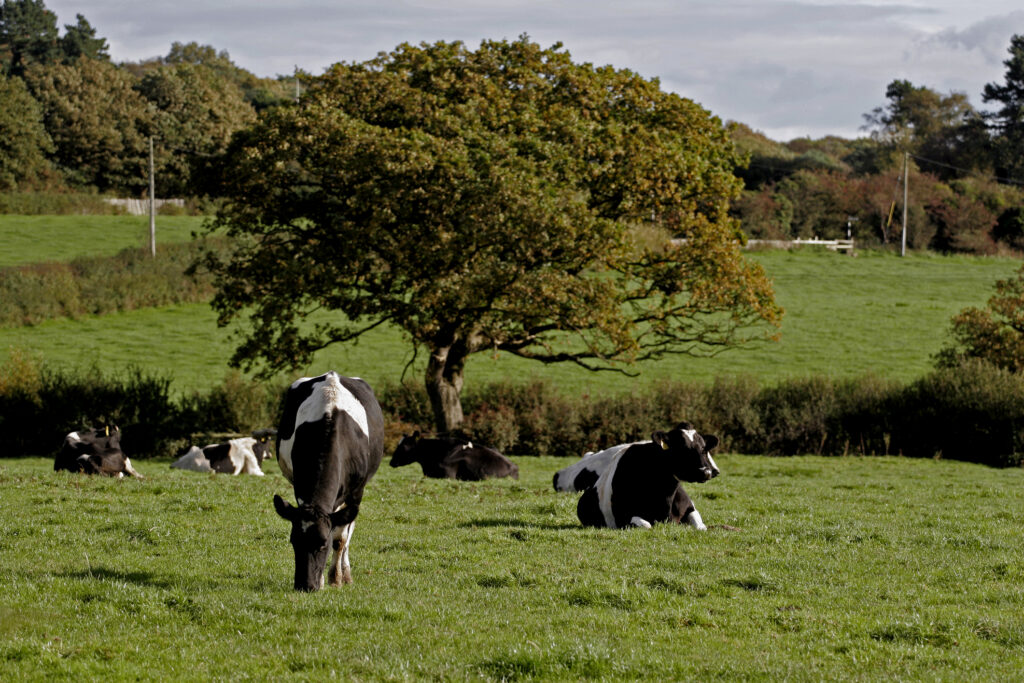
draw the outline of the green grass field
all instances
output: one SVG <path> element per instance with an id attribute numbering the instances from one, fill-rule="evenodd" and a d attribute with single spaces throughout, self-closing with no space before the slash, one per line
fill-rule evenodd
<path id="1" fill-rule="evenodd" d="M 0 680 L 413 680 L 891 680 L 1012 681 L 1024 672 L 1024 470 L 999 470 L 958 462 L 885 458 L 774 458 L 725 455 L 718 458 L 722 477 L 688 488 L 710 531 L 662 525 L 650 530 L 583 530 L 575 518 L 576 496 L 551 491 L 551 474 L 566 462 L 551 458 L 518 458 L 522 479 L 473 483 L 423 479 L 417 469 L 383 467 L 368 488 L 352 544 L 353 585 L 309 595 L 291 591 L 293 562 L 286 523 L 272 512 L 271 494 L 292 492 L 272 461 L 264 478 L 197 474 L 168 469 L 166 460 L 138 462 L 146 481 L 118 481 L 52 472 L 48 459 L 0 459 Z"/>
<path id="2" fill-rule="evenodd" d="M 769 383 L 785 378 L 813 375 L 856 376 L 870 372 L 906 382 L 921 376 L 931 368 L 931 356 L 946 342 L 950 318 L 966 305 L 984 305 L 996 280 L 1010 276 L 1020 265 L 1019 260 L 914 254 L 903 259 L 888 253 L 861 252 L 857 257 L 807 250 L 754 252 L 750 256 L 763 264 L 775 282 L 777 299 L 786 310 L 780 342 L 725 352 L 714 358 L 672 357 L 638 366 L 641 376 L 633 378 L 614 373 L 591 373 L 569 365 L 542 366 L 505 355 L 495 358 L 481 354 L 469 360 L 466 383 L 545 377 L 572 394 L 637 390 L 660 378 L 708 381 L 717 376 L 749 374 Z M 233 345 L 227 331 L 216 327 L 213 312 L 203 303 L 81 319 L 49 321 L 34 327 L 0 329 L 0 353 L 14 346 L 40 354 L 48 363 L 68 367 L 89 367 L 94 363 L 111 372 L 131 364 L 172 378 L 176 390 L 204 390 L 224 377 Z M 373 384 L 398 380 L 413 352 L 396 329 L 383 328 L 348 347 L 332 347 L 320 353 L 309 372 L 318 374 L 328 367 L 365 378 Z M 410 376 L 419 381 L 426 356 L 422 353 Z"/>
<path id="3" fill-rule="evenodd" d="M 149 246 L 149 216 L 113 216 L 93 215 L 71 216 L 25 216 L 0 214 L 0 267 L 47 262 L 66 262 L 80 256 L 97 256 L 112 255 L 127 247 Z M 158 252 L 160 243 L 189 241 L 192 232 L 200 230 L 204 218 L 192 216 L 157 216 L 155 224 Z"/>

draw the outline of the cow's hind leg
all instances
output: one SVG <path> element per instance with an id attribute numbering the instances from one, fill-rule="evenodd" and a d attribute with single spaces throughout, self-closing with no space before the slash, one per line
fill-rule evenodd
<path id="1" fill-rule="evenodd" d="M 354 520 L 346 525 L 335 529 L 333 539 L 333 556 L 328 578 L 331 586 L 338 586 L 352 583 L 352 578 L 349 560 L 349 544 L 354 528 Z"/>

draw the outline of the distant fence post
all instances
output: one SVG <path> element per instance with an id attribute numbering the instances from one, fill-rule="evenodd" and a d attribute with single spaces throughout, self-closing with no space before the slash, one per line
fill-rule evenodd
<path id="1" fill-rule="evenodd" d="M 155 258 L 156 254 L 155 229 L 155 185 L 154 162 L 154 149 L 153 136 L 149 136 L 149 226 L 150 246 L 151 256 Z"/>
<path id="2" fill-rule="evenodd" d="M 909 153 L 905 152 L 903 176 L 903 188 L 904 192 L 903 201 L 903 214 L 901 244 L 901 257 L 905 256 L 906 248 L 907 226 L 907 219 L 908 213 L 907 209 L 908 195 Z"/>

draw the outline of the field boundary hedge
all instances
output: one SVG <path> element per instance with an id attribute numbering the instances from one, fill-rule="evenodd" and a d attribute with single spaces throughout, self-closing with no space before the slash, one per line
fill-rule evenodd
<path id="1" fill-rule="evenodd" d="M 184 273 L 204 249 L 225 249 L 227 242 L 222 237 L 180 243 L 169 243 L 161 246 L 159 258 L 153 259 L 145 248 L 127 248 L 112 256 L 79 257 L 68 263 L 44 263 L 0 268 L 0 327 L 12 327 L 37 324 L 47 320 L 65 317 L 74 318 L 92 314 L 105 314 L 180 303 L 207 302 L 214 294 L 212 278 L 201 271 L 191 277 Z"/>
<path id="2" fill-rule="evenodd" d="M 724 452 L 773 455 L 897 455 L 961 460 L 996 466 L 1020 466 L 1024 460 L 1024 378 L 976 360 L 954 368 L 939 369 L 906 386 L 869 375 L 850 380 L 815 376 L 763 387 L 752 377 L 721 378 L 710 384 L 659 382 L 646 391 L 620 395 L 567 397 L 547 382 L 487 384 L 466 392 L 466 436 L 514 455 L 577 456 L 618 443 L 647 439 L 651 433 L 687 420 L 703 433 L 719 435 Z M 121 425 L 125 450 L 133 457 L 175 455 L 203 434 L 244 433 L 276 425 L 284 387 L 251 382 L 235 372 L 209 390 L 172 399 L 169 378 L 146 376 L 134 368 L 111 376 L 99 371 L 54 372 L 24 353 L 14 352 L 0 370 L 0 429 L 8 441 L 3 456 L 54 455 L 67 432 L 106 423 Z M 433 416 L 423 387 L 406 382 L 376 388 L 385 413 L 389 454 L 402 433 L 429 432 Z"/>

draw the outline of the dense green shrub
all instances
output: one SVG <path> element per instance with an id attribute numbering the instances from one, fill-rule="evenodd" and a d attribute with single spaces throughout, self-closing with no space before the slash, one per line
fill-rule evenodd
<path id="1" fill-rule="evenodd" d="M 975 462 L 998 466 L 1019 465 L 1024 457 L 1024 377 L 973 358 L 956 367 L 939 369 L 908 386 L 902 393 L 894 409 L 897 428 L 893 430 L 893 452 L 914 457 L 938 457 Z"/>
<path id="2" fill-rule="evenodd" d="M 499 383 L 480 386 L 465 394 L 465 436 L 512 454 L 573 456 L 623 442 L 649 438 L 652 431 L 668 428 L 685 419 L 705 434 L 719 435 L 723 451 L 780 455 L 851 455 L 899 454 L 916 457 L 943 457 L 1000 466 L 1020 465 L 1024 456 L 1024 378 L 975 360 L 955 368 L 941 369 L 905 387 L 870 375 L 850 380 L 813 377 L 789 380 L 772 387 L 761 387 L 751 378 L 722 379 L 712 384 L 657 382 L 648 391 L 598 397 L 566 397 L 545 381 L 526 384 Z M 6 455 L 53 455 L 68 431 L 110 422 L 122 426 L 124 450 L 133 456 L 171 455 L 192 442 L 276 426 L 285 387 L 251 382 L 235 372 L 209 390 L 174 399 L 169 394 L 170 380 L 133 371 L 111 376 L 100 371 L 61 373 L 48 369 L 32 356 L 15 351 L 0 369 L 0 429 L 7 437 Z M 434 419 L 423 386 L 406 383 L 381 386 L 376 392 L 385 414 L 387 456 L 403 433 L 429 432 Z"/>
<path id="3" fill-rule="evenodd" d="M 213 291 L 209 276 L 204 273 L 186 277 L 185 271 L 197 256 L 202 245 L 199 241 L 164 244 L 155 260 L 146 249 L 132 248 L 123 250 L 113 257 L 82 257 L 67 263 L 48 263 L 4 268 L 0 269 L 0 327 L 37 324 L 48 319 L 133 310 L 140 308 L 209 300 Z M 224 244 L 222 240 L 206 240 L 207 245 L 217 249 Z"/>
<path id="4" fill-rule="evenodd" d="M 656 383 L 646 392 L 598 397 L 566 398 L 547 383 L 485 385 L 467 393 L 465 431 L 470 437 L 511 453 L 577 456 L 618 443 L 649 438 L 650 432 L 688 420 L 704 433 L 720 436 L 723 451 L 755 454 L 796 455 L 812 453 L 831 455 L 867 455 L 900 454 L 918 457 L 945 457 L 1002 466 L 1020 464 L 1024 450 L 1024 379 L 980 363 L 956 369 L 939 371 L 907 386 L 869 374 L 852 380 L 815 377 L 793 379 L 763 388 L 751 377 L 720 378 L 711 385 L 665 381 Z M 427 433 L 433 420 L 425 392 L 413 384 L 388 388 L 380 394 L 386 417 Z"/>
<path id="5" fill-rule="evenodd" d="M 830 419 L 836 412 L 835 388 L 831 378 L 819 376 L 787 381 L 776 386 L 763 389 L 754 402 L 755 409 L 760 416 L 763 427 L 761 451 L 770 454 L 814 453 L 823 454 L 829 434 L 828 429 Z"/>
<path id="6" fill-rule="evenodd" d="M 268 384 L 253 382 L 244 378 L 239 372 L 233 371 L 227 375 L 220 385 L 215 386 L 206 393 L 194 392 L 179 400 L 176 420 L 178 433 L 182 437 L 200 437 L 212 438 L 218 434 L 248 434 L 256 430 L 276 426 L 285 389 Z"/>

